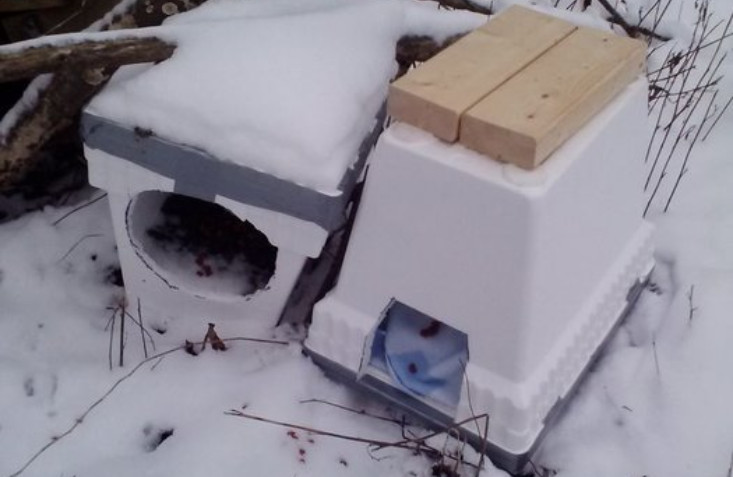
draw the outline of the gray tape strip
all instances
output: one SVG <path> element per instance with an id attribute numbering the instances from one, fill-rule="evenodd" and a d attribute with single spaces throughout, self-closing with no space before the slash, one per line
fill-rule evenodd
<path id="1" fill-rule="evenodd" d="M 380 133 L 386 112 L 384 105 L 378 114 L 376 125 L 361 144 L 355 164 L 346 172 L 339 186 L 340 196 L 330 196 L 250 168 L 218 160 L 203 151 L 171 142 L 145 131 L 128 127 L 86 112 L 82 116 L 81 124 L 84 141 L 87 147 L 100 150 L 136 164 L 154 172 L 173 179 L 175 192 L 213 202 L 215 195 L 220 195 L 236 201 L 269 210 L 280 212 L 318 225 L 329 231 L 335 230 L 345 222 L 345 209 L 354 186 L 358 180 L 367 158 Z"/>

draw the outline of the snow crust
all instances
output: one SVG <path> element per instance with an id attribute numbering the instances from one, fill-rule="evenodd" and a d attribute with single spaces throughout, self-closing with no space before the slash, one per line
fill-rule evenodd
<path id="1" fill-rule="evenodd" d="M 385 99 L 389 81 L 395 73 L 394 48 L 401 35 L 420 33 L 442 37 L 469 30 L 486 20 L 480 15 L 447 12 L 412 2 L 309 0 L 298 2 L 278 0 L 273 2 L 225 0 L 205 3 L 201 8 L 171 18 L 164 26 L 165 36 L 179 45 L 171 59 L 153 67 L 134 66 L 123 68 L 91 103 L 87 111 L 127 125 L 150 129 L 164 138 L 204 150 L 221 160 L 232 161 L 326 193 L 336 194 L 340 180 L 355 159 L 360 142 L 373 125 L 375 115 Z"/>

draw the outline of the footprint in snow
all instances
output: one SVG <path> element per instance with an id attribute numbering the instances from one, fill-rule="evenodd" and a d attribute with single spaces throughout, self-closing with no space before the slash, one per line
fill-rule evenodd
<path id="1" fill-rule="evenodd" d="M 153 452 L 166 440 L 174 434 L 174 428 L 170 426 L 160 426 L 152 424 L 148 424 L 144 426 L 142 431 L 144 436 L 143 446 L 146 452 Z"/>

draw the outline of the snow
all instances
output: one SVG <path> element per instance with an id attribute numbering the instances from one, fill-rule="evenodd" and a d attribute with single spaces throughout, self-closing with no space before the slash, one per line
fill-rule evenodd
<path id="1" fill-rule="evenodd" d="M 725 151 L 728 140 L 721 132 L 732 126 L 730 121 L 718 131 L 716 143 L 710 145 L 691 169 L 689 181 L 672 211 L 658 218 L 658 265 L 653 277 L 661 294 L 646 293 L 636 313 L 621 331 L 600 365 L 571 407 L 567 417 L 556 431 L 551 434 L 540 460 L 549 467 L 561 470 L 561 476 L 682 475 L 726 475 L 733 449 L 733 414 L 729 406 L 733 399 L 733 382 L 730 378 L 730 368 L 733 358 L 730 343 L 733 327 L 730 317 L 733 283 L 733 213 L 729 205 L 733 168 Z M 690 321 L 690 306 L 695 308 Z M 688 297 L 693 289 L 691 306 Z"/>
<path id="2" fill-rule="evenodd" d="M 39 96 L 40 91 L 46 87 L 50 83 L 51 75 L 46 74 L 38 77 L 31 81 L 24 91 L 22 96 L 10 110 L 6 112 L 4 116 L 0 119 L 0 145 L 5 143 L 8 135 L 13 127 L 21 117 L 29 111 L 36 102 Z"/>
<path id="3" fill-rule="evenodd" d="M 405 450 L 388 449 L 373 454 L 381 460 L 370 457 L 364 445 L 319 436 L 284 428 L 224 415 L 230 409 L 350 435 L 389 441 L 401 441 L 400 425 L 340 410 L 323 404 L 299 402 L 308 399 L 322 399 L 385 416 L 399 416 L 378 402 L 372 402 L 325 377 L 299 350 L 300 329 L 273 330 L 244 321 L 217 321 L 217 330 L 224 339 L 243 335 L 290 340 L 289 346 L 230 341 L 227 352 L 217 353 L 208 348 L 196 358 L 180 351 L 149 361 L 97 406 L 73 432 L 53 446 L 25 471 L 26 476 L 66 475 L 89 476 L 155 475 L 210 476 L 214 467 L 218 476 L 250 475 L 383 475 L 388 476 L 425 475 L 430 462 Z M 109 305 L 117 304 L 121 290 L 103 282 L 109 267 L 116 261 L 113 236 L 104 200 L 71 215 L 55 227 L 51 223 L 70 209 L 49 209 L 1 226 L 0 267 L 3 271 L 0 294 L 0 476 L 14 473 L 37 449 L 68 428 L 98 398 L 144 358 L 137 329 L 129 323 L 124 369 L 116 366 L 118 329 L 114 333 L 114 371 L 108 370 Z M 153 331 L 156 353 L 180 346 L 185 338 L 200 341 L 207 327 L 204 320 L 180 328 L 168 327 L 163 335 Z M 157 434 L 171 428 L 174 434 L 156 449 L 152 449 Z M 80 236 L 95 235 L 81 243 L 65 260 L 60 260 Z"/>
<path id="4" fill-rule="evenodd" d="M 90 104 L 88 111 L 123 124 L 145 128 L 164 138 L 201 149 L 222 160 L 238 163 L 329 194 L 337 194 L 339 184 L 347 168 L 356 160 L 358 148 L 364 136 L 374 126 L 374 117 L 384 100 L 389 80 L 395 75 L 394 46 L 404 33 L 440 34 L 464 32 L 485 21 L 484 17 L 462 13 L 452 14 L 414 5 L 410 2 L 375 1 L 365 2 L 310 0 L 302 3 L 217 1 L 205 4 L 202 8 L 173 18 L 165 24 L 166 37 L 175 41 L 179 46 L 171 59 L 152 68 L 125 67 Z"/>
<path id="5" fill-rule="evenodd" d="M 222 338 L 246 336 L 287 340 L 288 346 L 235 341 L 221 354 L 208 349 L 195 358 L 179 350 L 145 363 L 92 410 L 73 432 L 61 438 L 27 467 L 22 476 L 187 476 L 283 475 L 431 476 L 430 459 L 404 450 L 386 449 L 370 456 L 365 445 L 306 433 L 277 426 L 225 415 L 228 409 L 346 434 L 390 441 L 402 440 L 400 425 L 301 400 L 323 399 L 385 416 L 400 417 L 396 411 L 333 382 L 300 353 L 301 328 L 270 329 L 253 319 L 229 320 L 201 316 L 201 322 L 145 323 L 155 342 L 153 355 L 202 338 L 211 320 Z M 670 212 L 649 215 L 658 227 L 655 281 L 577 395 L 563 420 L 548 436 L 535 465 L 556 470 L 559 477 L 616 476 L 727 476 L 733 449 L 733 381 L 731 377 L 733 322 L 729 316 L 733 305 L 733 209 L 730 204 L 733 173 L 728 132 L 733 128 L 733 115 L 728 114 L 696 152 Z M 48 208 L 0 226 L 0 476 L 11 476 L 43 446 L 60 436 L 98 399 L 145 358 L 138 329 L 128 320 L 124 367 L 117 366 L 119 318 L 111 334 L 108 322 L 113 308 L 121 304 L 121 290 L 107 281 L 117 259 L 107 204 L 102 200 L 52 225 L 72 208 Z M 352 39 L 330 44 L 321 30 L 274 41 L 299 50 L 309 45 L 333 45 L 348 62 L 348 45 L 372 49 L 370 27 L 385 38 L 375 40 L 382 52 L 409 23 L 409 9 L 398 26 L 377 14 L 402 8 L 373 4 L 323 10 L 323 2 L 295 2 L 311 13 L 274 20 L 275 11 L 259 2 L 210 1 L 200 14 L 227 16 L 225 8 L 241 8 L 244 15 L 263 9 L 240 33 L 225 19 L 196 26 L 192 16 L 170 24 L 192 22 L 191 36 L 181 37 L 180 62 L 186 61 L 187 40 L 216 45 L 211 26 L 256 42 L 258 49 L 277 32 L 305 31 L 302 25 L 333 27 L 322 18 L 332 15 L 354 29 Z M 272 85 L 296 90 L 282 94 L 328 93 L 344 99 L 350 112 L 361 103 L 364 122 L 378 89 L 338 67 L 339 82 L 318 90 L 315 72 L 304 71 L 301 81 Z M 313 100 L 308 114 L 289 117 L 278 106 L 270 123 L 286 129 L 314 129 L 337 106 Z M 259 68 L 337 68 L 328 61 L 288 55 L 284 58 L 257 58 Z M 394 66 L 358 49 L 358 61 L 370 61 L 384 82 Z M 162 66 L 152 69 L 137 67 L 126 73 L 134 83 L 160 69 L 161 77 L 170 74 Z M 166 95 L 141 97 L 128 90 L 127 102 L 148 100 L 158 108 L 166 104 Z M 171 124 L 183 128 L 199 113 L 184 108 Z M 241 86 L 253 83 L 246 71 L 223 81 Z M 733 93 L 730 74 L 721 85 L 723 98 Z M 204 68 L 198 66 L 190 74 L 198 85 Z M 174 434 L 155 447 L 161 433 L 172 429 Z M 506 474 L 489 468 L 481 476 L 497 477 Z M 720 0 L 715 5 L 725 14 L 730 5 Z M 115 362 L 109 370 L 110 335 Z M 357 12 L 360 22 L 348 21 L 348 12 Z M 240 107 L 241 117 L 255 116 L 251 110 Z M 344 144 L 331 144 L 332 151 L 346 151 Z M 476 462 L 476 455 L 467 449 L 467 460 Z M 270 2 L 285 9 L 290 1 Z M 229 105 L 212 93 L 211 101 Z M 306 144 L 291 145 L 302 154 Z M 152 107 L 126 113 L 141 115 Z M 343 142 L 352 136 L 343 127 Z M 326 151 L 330 148 L 315 144 L 314 150 Z M 112 88 L 125 89 L 119 80 Z M 733 69 L 731 57 L 724 68 Z"/>

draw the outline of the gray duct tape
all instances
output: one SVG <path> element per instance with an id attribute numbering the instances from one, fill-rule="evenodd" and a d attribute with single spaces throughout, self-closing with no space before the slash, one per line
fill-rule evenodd
<path id="1" fill-rule="evenodd" d="M 244 166 L 218 160 L 201 150 L 171 142 L 156 136 L 150 132 L 125 126 L 87 112 L 83 114 L 81 125 L 84 141 L 87 147 L 100 150 L 136 164 L 175 181 L 174 192 L 210 201 L 217 195 L 257 207 L 278 212 L 316 224 L 329 231 L 335 230 L 345 222 L 345 209 L 353 189 L 360 176 L 368 155 L 381 132 L 385 111 L 384 105 L 376 117 L 376 125 L 363 141 L 358 152 L 358 158 L 345 174 L 339 186 L 340 195 L 331 196 Z"/>

